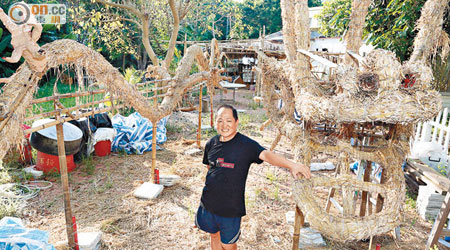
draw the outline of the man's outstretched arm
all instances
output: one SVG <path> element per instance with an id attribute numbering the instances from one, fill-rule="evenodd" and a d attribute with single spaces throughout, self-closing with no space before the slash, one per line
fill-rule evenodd
<path id="1" fill-rule="evenodd" d="M 299 174 L 304 176 L 306 178 L 310 178 L 311 176 L 310 169 L 306 166 L 303 164 L 293 162 L 280 155 L 268 150 L 265 150 L 260 153 L 259 157 L 260 159 L 269 163 L 272 165 L 280 167 L 289 169 L 294 178 L 299 178 Z"/>

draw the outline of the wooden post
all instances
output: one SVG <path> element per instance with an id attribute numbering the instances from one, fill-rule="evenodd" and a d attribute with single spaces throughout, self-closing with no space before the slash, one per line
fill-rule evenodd
<path id="1" fill-rule="evenodd" d="M 304 223 L 304 216 L 301 210 L 296 205 L 295 220 L 294 228 L 293 241 L 293 250 L 298 250 L 299 246 L 300 232 L 300 230 Z"/>
<path id="2" fill-rule="evenodd" d="M 381 211 L 382 210 L 384 201 L 384 197 L 382 197 L 379 193 L 377 197 L 376 208 L 375 213 L 377 213 Z M 385 181 L 385 172 L 383 168 L 381 175 L 380 182 L 380 184 L 383 184 Z"/>
<path id="3" fill-rule="evenodd" d="M 200 142 L 201 138 L 201 127 L 202 121 L 201 123 L 202 107 L 202 95 L 203 85 L 201 84 L 199 88 L 199 107 L 198 123 L 197 144 L 198 148 L 201 148 Z"/>
<path id="4" fill-rule="evenodd" d="M 68 177 L 67 170 L 67 164 L 64 143 L 63 125 L 64 124 L 60 123 L 56 125 L 57 137 L 57 141 L 59 160 L 60 169 L 62 186 L 63 186 L 64 205 L 65 211 L 66 226 L 66 230 L 68 238 L 68 242 L 70 249 L 74 249 L 75 247 L 74 234 L 73 230 L 72 213 L 70 199 L 70 193 Z M 58 118 L 59 120 L 59 115 Z"/>
<path id="5" fill-rule="evenodd" d="M 365 216 L 368 199 L 368 192 L 366 191 L 362 191 L 361 199 L 360 214 L 361 217 Z M 370 182 L 371 167 L 372 163 L 371 161 L 367 161 L 366 167 L 364 173 L 363 181 L 366 182 Z"/>
<path id="6" fill-rule="evenodd" d="M 437 216 L 430 233 L 430 235 L 427 241 L 425 250 L 426 249 L 427 250 L 431 248 L 435 245 L 436 245 L 446 223 L 450 210 L 450 190 L 449 190 L 446 195 L 443 203 L 439 212 L 438 216 Z"/>
<path id="7" fill-rule="evenodd" d="M 151 177 L 151 182 L 155 184 L 156 184 L 155 177 L 154 179 L 155 175 L 156 159 L 156 143 L 157 129 L 157 125 L 158 121 L 152 121 L 153 128 L 152 139 L 152 160 Z"/>
<path id="8" fill-rule="evenodd" d="M 211 96 L 210 100 L 211 98 L 210 103 L 210 123 L 212 129 L 214 126 L 214 118 L 213 103 L 213 99 Z"/>
<path id="9" fill-rule="evenodd" d="M 333 198 L 335 193 L 335 188 L 330 188 L 329 193 L 327 198 L 326 207 L 325 209 L 328 214 L 331 206 L 331 198 Z M 335 170 L 334 177 L 336 178 L 338 176 L 340 169 L 340 165 L 338 165 Z"/>
<path id="10" fill-rule="evenodd" d="M 156 158 L 156 145 L 157 129 L 157 125 L 158 121 L 152 121 L 152 160 L 151 177 L 151 182 L 155 184 L 156 184 L 155 178 Z M 155 86 L 154 97 L 155 95 L 154 104 L 154 108 L 157 108 L 158 105 L 157 90 L 158 89 L 157 82 L 155 82 Z"/>
<path id="11" fill-rule="evenodd" d="M 261 96 L 261 92 L 263 81 L 263 73 L 262 71 L 256 73 L 257 78 L 256 83 L 255 95 L 259 97 Z M 260 52 L 261 50 L 264 54 L 264 49 L 265 31 L 265 26 L 264 24 L 262 34 L 262 36 L 260 31 Z M 256 65 L 260 65 L 260 63 L 262 59 L 262 58 L 258 53 L 257 61 L 258 59 L 258 64 Z"/>

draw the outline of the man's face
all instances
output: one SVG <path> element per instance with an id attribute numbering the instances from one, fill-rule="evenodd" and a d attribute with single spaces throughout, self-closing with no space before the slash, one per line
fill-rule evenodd
<path id="1" fill-rule="evenodd" d="M 228 140 L 232 138 L 237 132 L 237 129 L 239 121 L 234 119 L 233 114 L 231 109 L 225 108 L 220 108 L 217 114 L 216 121 L 216 127 L 218 132 L 222 137 L 224 140 Z"/>

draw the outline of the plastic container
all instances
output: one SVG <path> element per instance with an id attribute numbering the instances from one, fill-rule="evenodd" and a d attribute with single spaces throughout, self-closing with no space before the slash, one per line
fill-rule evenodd
<path id="1" fill-rule="evenodd" d="M 111 141 L 109 140 L 103 140 L 105 141 L 100 141 L 96 143 L 94 147 L 95 149 L 95 155 L 98 156 L 102 157 L 107 156 L 111 153 Z"/>
<path id="2" fill-rule="evenodd" d="M 39 151 L 37 151 L 37 158 L 36 169 L 39 170 L 43 171 L 45 173 L 53 172 L 57 170 L 60 173 L 59 157 L 57 156 L 46 154 Z M 73 171 L 76 167 L 75 163 L 74 162 L 73 155 L 68 155 L 66 156 L 67 166 L 67 171 L 69 172 Z"/>

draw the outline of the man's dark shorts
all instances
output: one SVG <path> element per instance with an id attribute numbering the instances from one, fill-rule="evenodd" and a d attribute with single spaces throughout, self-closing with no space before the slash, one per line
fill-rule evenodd
<path id="1" fill-rule="evenodd" d="M 221 242 L 224 244 L 231 244 L 236 243 L 239 238 L 240 234 L 240 229 L 241 217 L 224 217 L 213 214 L 206 210 L 203 206 L 199 206 L 196 216 L 195 221 L 196 226 L 200 229 L 206 232 L 214 234 L 220 231 Z"/>

